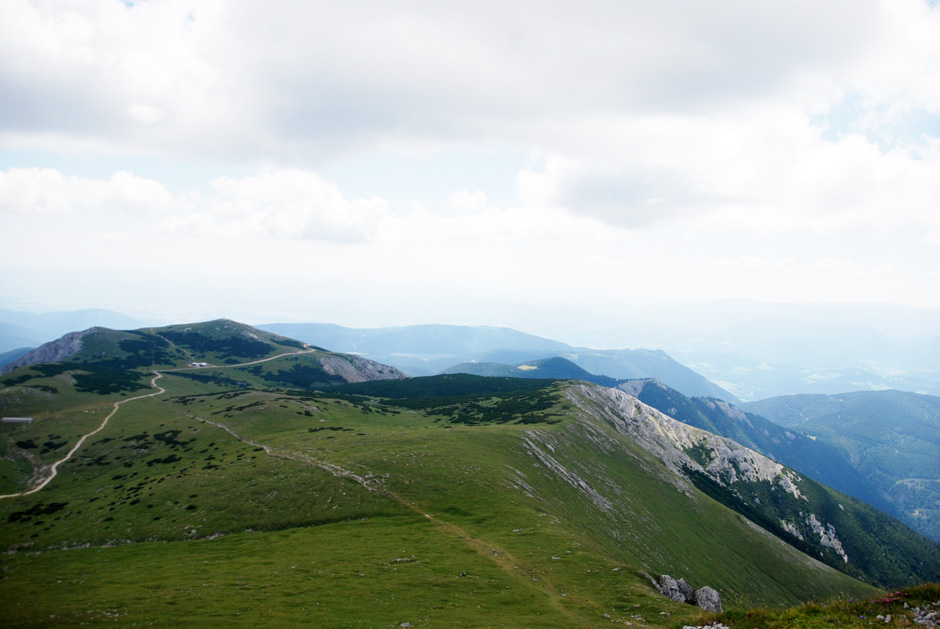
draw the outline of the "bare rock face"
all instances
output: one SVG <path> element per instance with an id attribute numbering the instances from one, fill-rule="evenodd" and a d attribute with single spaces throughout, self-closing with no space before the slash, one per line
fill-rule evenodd
<path id="1" fill-rule="evenodd" d="M 705 586 L 694 592 L 694 604 L 706 611 L 715 612 L 719 612 L 723 611 L 721 600 L 717 591 L 710 587 Z"/>
<path id="2" fill-rule="evenodd" d="M 661 459 L 671 469 L 682 477 L 686 469 L 702 472 L 723 486 L 730 486 L 740 481 L 771 483 L 798 498 L 804 498 L 797 485 L 798 475 L 780 464 L 731 440 L 679 422 L 620 390 L 580 384 L 568 395 L 573 402 L 589 414 L 607 421 L 618 431 Z M 686 452 L 695 448 L 705 448 L 711 452 L 711 460 L 704 466 L 690 457 Z"/>
<path id="3" fill-rule="evenodd" d="M 91 328 L 83 331 L 68 333 L 59 339 L 44 344 L 38 348 L 27 353 L 17 359 L 6 364 L 0 369 L 0 373 L 6 373 L 17 367 L 50 362 L 57 362 L 68 358 L 82 349 L 82 338 L 97 329 Z"/>
<path id="4" fill-rule="evenodd" d="M 359 356 L 326 356 L 319 358 L 320 364 L 327 373 L 341 377 L 348 382 L 353 383 L 377 380 L 400 379 L 407 378 L 406 374 L 394 368 Z"/>
<path id="5" fill-rule="evenodd" d="M 408 378 L 407 374 L 393 367 L 364 358 L 360 356 L 352 355 L 350 358 L 357 368 L 362 373 L 370 380 L 380 380 L 401 379 Z"/>

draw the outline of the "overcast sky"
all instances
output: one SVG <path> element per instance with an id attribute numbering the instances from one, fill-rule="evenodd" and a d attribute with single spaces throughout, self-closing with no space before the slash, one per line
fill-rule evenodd
<path id="1" fill-rule="evenodd" d="M 735 298 L 777 302 L 866 302 L 940 307 L 940 7 L 923 0 L 568 2 L 368 2 L 169 0 L 2 0 L 0 18 L 0 307 L 30 311 L 98 307 L 185 321 L 225 316 L 251 322 L 320 321 L 369 326 L 430 322 L 526 326 L 526 321 L 580 311 L 611 317 L 642 314 L 645 304 Z"/>

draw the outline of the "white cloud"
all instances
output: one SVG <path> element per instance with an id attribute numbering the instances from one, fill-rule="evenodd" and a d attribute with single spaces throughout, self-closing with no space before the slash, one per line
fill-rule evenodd
<path id="1" fill-rule="evenodd" d="M 275 258 L 319 269 L 312 252 L 355 243 L 363 264 L 350 265 L 350 281 L 381 266 L 388 282 L 412 282 L 411 269 L 431 266 L 441 286 L 459 278 L 485 291 L 489 281 L 479 269 L 500 277 L 506 268 L 536 260 L 590 298 L 611 288 L 592 274 L 596 267 L 628 273 L 636 293 L 676 285 L 705 298 L 733 283 L 708 274 L 739 278 L 743 290 L 810 291 L 819 296 L 865 294 L 866 278 L 877 278 L 886 293 L 911 303 L 924 299 L 926 281 L 937 276 L 940 183 L 940 8 L 919 0 L 871 0 L 775 3 L 723 0 L 703 7 L 678 0 L 650 3 L 493 2 L 336 3 L 277 0 L 267 3 L 185 0 L 138 3 L 10 0 L 0 3 L 0 157 L 0 211 L 19 236 L 61 221 L 63 232 L 92 220 L 97 234 L 134 247 L 144 239 L 192 238 L 222 257 L 233 254 L 226 239 L 246 239 Z M 458 155 L 462 152 L 531 155 L 529 166 L 497 156 L 487 174 L 456 172 L 436 180 L 437 155 Z M 191 167 L 212 171 L 199 190 L 166 174 Z M 321 175 L 340 164 L 342 189 Z M 410 167 L 375 171 L 399 158 Z M 423 181 L 416 163 L 434 164 Z M 779 285 L 761 284 L 761 274 L 781 279 Z M 68 171 L 68 159 L 81 160 L 81 170 Z M 409 173 L 414 185 L 398 182 L 398 173 Z M 355 180 L 386 183 L 358 189 Z"/>
<path id="2" fill-rule="evenodd" d="M 218 196 L 209 200 L 207 211 L 213 216 L 213 222 L 234 225 L 241 230 L 278 237 L 303 238 L 322 240 L 357 241 L 370 239 L 390 217 L 388 205 L 383 199 L 346 199 L 336 185 L 327 182 L 314 173 L 292 169 L 282 170 L 266 168 L 256 176 L 239 179 L 224 177 L 211 183 Z"/>
<path id="3" fill-rule="evenodd" d="M 144 125 L 153 125 L 162 121 L 166 115 L 165 111 L 157 107 L 138 103 L 128 108 L 127 115 L 133 120 Z"/>
<path id="4" fill-rule="evenodd" d="M 487 200 L 486 195 L 483 191 L 479 190 L 472 192 L 465 190 L 460 190 L 452 195 L 450 201 L 451 206 L 455 211 L 466 213 L 481 211 L 487 208 Z"/>
<path id="5" fill-rule="evenodd" d="M 0 212 L 23 215 L 81 215 L 97 223 L 115 220 L 110 213 L 126 214 L 130 212 L 143 215 L 141 226 L 147 225 L 148 216 L 162 223 L 165 228 L 178 233 L 255 236 L 346 241 L 364 241 L 374 236 L 391 218 L 387 203 L 380 199 L 346 199 L 336 186 L 308 171 L 264 169 L 258 175 L 239 179 L 224 177 L 211 182 L 214 194 L 208 196 L 193 192 L 172 195 L 160 182 L 119 171 L 106 180 L 67 176 L 55 169 L 28 168 L 0 172 Z"/>
<path id="6" fill-rule="evenodd" d="M 102 234 L 102 238 L 107 241 L 118 243 L 126 243 L 130 241 L 131 237 L 127 232 L 117 231 L 110 231 Z"/>
<path id="7" fill-rule="evenodd" d="M 0 211 L 19 214 L 68 214 L 89 209 L 95 210 L 104 208 L 125 211 L 145 212 L 166 210 L 171 206 L 172 196 L 161 184 L 153 180 L 137 177 L 127 172 L 119 172 L 104 180 L 67 176 L 55 169 L 27 168 L 23 169 L 13 168 L 5 172 L 0 171 Z"/>
<path id="8" fill-rule="evenodd" d="M 804 0 L 783 5 L 727 1 L 700 8 L 676 1 L 646 4 L 602 2 L 576 7 L 568 2 L 454 3 L 417 2 L 406 8 L 378 2 L 347 4 L 282 0 L 265 4 L 186 0 L 136 4 L 8 1 L 0 13 L 0 52 L 9 62 L 0 71 L 0 89 L 20 96 L 4 125 L 6 132 L 28 129 L 107 137 L 116 145 L 154 151 L 220 155 L 248 151 L 282 159 L 312 158 L 384 144 L 392 146 L 504 140 L 551 151 L 572 140 L 569 129 L 598 116 L 700 115 L 767 101 L 803 105 L 810 85 L 816 100 L 857 89 L 856 80 L 872 67 L 910 67 L 910 57 L 929 54 L 937 47 L 928 43 L 929 28 L 912 26 L 937 17 L 915 0 L 811 2 Z M 920 73 L 893 74 L 890 91 L 928 103 Z M 163 111 L 160 135 L 120 123 L 121 113 L 152 121 Z M 928 59 L 914 65 L 934 74 Z M 48 104 L 69 103 L 65 112 Z M 602 146 L 604 135 L 590 140 Z"/>

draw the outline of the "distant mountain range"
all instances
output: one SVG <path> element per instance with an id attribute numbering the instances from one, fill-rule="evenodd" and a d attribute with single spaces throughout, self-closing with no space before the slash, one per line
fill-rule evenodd
<path id="1" fill-rule="evenodd" d="M 810 393 L 833 394 L 849 391 L 897 389 L 936 395 L 940 394 L 940 335 L 925 335 L 891 338 L 868 327 L 826 324 L 810 324 L 791 318 L 769 317 L 753 320 L 710 335 L 700 335 L 693 340 L 687 339 L 683 345 L 663 345 L 680 360 L 741 398 L 750 401 L 788 394 Z"/>
<path id="2" fill-rule="evenodd" d="M 606 376 L 593 374 L 564 358 L 554 357 L 523 362 L 517 365 L 508 365 L 492 362 L 480 362 L 462 363 L 449 368 L 442 373 L 449 374 L 464 373 L 489 377 L 505 377 L 539 379 L 562 379 L 581 380 L 598 384 L 612 388 L 622 381 Z"/>
<path id="3" fill-rule="evenodd" d="M 346 352 L 355 352 L 395 366 L 412 375 L 433 375 L 458 364 L 467 362 L 515 364 L 555 356 L 567 358 L 593 374 L 619 379 L 654 377 L 689 396 L 711 396 L 729 401 L 754 400 L 786 394 L 898 389 L 927 394 L 940 394 L 940 336 L 926 335 L 892 338 L 866 327 L 805 323 L 793 318 L 762 317 L 712 333 L 659 333 L 661 349 L 586 349 L 504 328 L 430 325 L 368 329 L 346 328 L 329 324 L 270 324 L 259 327 Z"/>
<path id="4" fill-rule="evenodd" d="M 123 330 L 142 327 L 143 322 L 114 311 L 102 309 L 90 309 L 45 313 L 36 313 L 6 310 L 0 309 L 0 365 L 3 365 L 3 357 L 11 351 L 35 348 L 46 342 L 54 340 L 70 332 L 78 331 L 97 326 Z"/>
<path id="5" fill-rule="evenodd" d="M 809 452 L 814 444 L 714 400 L 690 400 L 652 380 L 619 385 L 686 415 L 689 423 L 679 422 L 622 390 L 582 381 L 449 374 L 408 379 L 392 367 L 228 320 L 121 331 L 99 328 L 75 332 L 35 350 L 0 378 L 0 409 L 4 417 L 31 418 L 0 429 L 0 531 L 7 602 L 0 611 L 0 625 L 41 624 L 73 610 L 106 609 L 130 625 L 158 615 L 167 626 L 225 622 L 263 624 L 274 607 L 284 624 L 412 624 L 407 619 L 438 625 L 607 627 L 614 623 L 677 627 L 697 616 L 688 606 L 668 600 L 649 581 L 665 573 L 716 590 L 732 604 L 776 606 L 843 595 L 873 600 L 880 588 L 940 579 L 940 547 L 878 509 L 836 491 L 726 437 L 689 425 L 696 421 L 784 451 Z M 527 364 L 526 374 L 583 374 L 582 368 L 558 358 Z M 58 587 L 56 596 L 35 606 L 24 593 Z"/>
<path id="6" fill-rule="evenodd" d="M 936 540 L 940 540 L 940 397 L 896 391 L 842 393 L 838 395 L 799 395 L 778 397 L 742 405 L 744 409 L 758 413 L 822 443 L 837 448 L 892 505 L 895 512 L 914 528 Z"/>
<path id="7" fill-rule="evenodd" d="M 437 374 L 459 363 L 476 361 L 512 364 L 556 356 L 568 358 L 588 371 L 618 379 L 655 377 L 690 396 L 713 396 L 729 401 L 749 401 L 790 394 L 835 394 L 840 392 L 894 389 L 940 396 L 940 341 L 935 310 L 880 307 L 875 305 L 775 305 L 732 300 L 652 313 L 663 322 L 627 321 L 602 329 L 586 320 L 583 331 L 568 324 L 572 338 L 586 339 L 595 347 L 632 347 L 636 349 L 589 349 L 505 328 L 485 326 L 425 325 L 384 328 L 352 328 L 329 324 L 274 324 L 258 326 L 341 352 L 360 354 L 417 376 Z M 144 323 L 112 311 L 93 309 L 41 314 L 0 310 L 0 365 L 22 352 L 70 332 L 97 326 L 119 329 L 138 329 Z M 680 327 L 697 320 L 702 330 Z M 842 321 L 861 321 L 865 325 L 844 325 Z"/>
<path id="8" fill-rule="evenodd" d="M 357 353 L 377 361 L 394 366 L 413 376 L 431 375 L 447 371 L 456 365 L 479 363 L 519 364 L 547 358 L 560 357 L 568 360 L 590 373 L 616 379 L 654 377 L 691 396 L 706 396 L 735 401 L 734 396 L 697 373 L 674 360 L 663 351 L 639 349 L 603 350 L 573 347 L 566 344 L 505 328 L 431 325 L 370 329 L 346 328 L 329 324 L 265 324 L 258 328 L 295 338 L 340 352 Z"/>

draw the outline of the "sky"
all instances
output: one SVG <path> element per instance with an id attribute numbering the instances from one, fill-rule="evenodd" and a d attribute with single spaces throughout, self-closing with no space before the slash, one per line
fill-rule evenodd
<path id="1" fill-rule="evenodd" d="M 248 322 L 323 321 L 355 326 L 443 323 L 504 325 L 542 333 L 573 318 L 640 317 L 655 306 L 727 299 L 788 303 L 869 303 L 940 308 L 940 6 L 921 0 L 646 2 L 437 2 L 173 0 L 3 0 L 0 8 L 0 308 L 39 311 L 102 307 L 181 323 L 223 316 Z"/>

